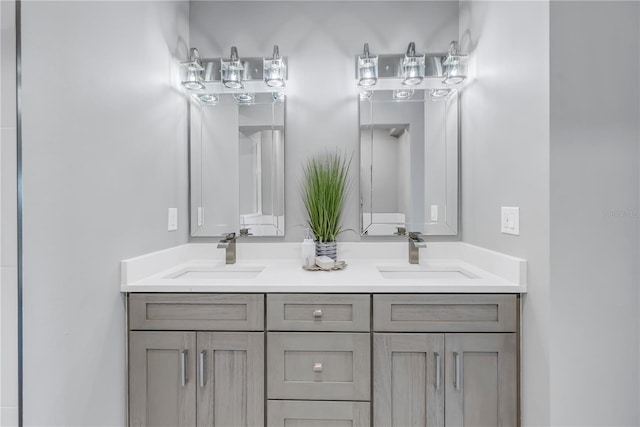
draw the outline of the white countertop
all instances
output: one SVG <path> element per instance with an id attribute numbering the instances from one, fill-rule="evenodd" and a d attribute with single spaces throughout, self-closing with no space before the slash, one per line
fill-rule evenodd
<path id="1" fill-rule="evenodd" d="M 348 266 L 345 270 L 333 271 L 303 271 L 299 257 L 301 244 L 291 243 L 252 243 L 238 242 L 237 247 L 238 262 L 232 268 L 264 267 L 254 278 L 187 278 L 179 277 L 182 272 L 190 270 L 224 268 L 224 250 L 216 248 L 216 243 L 196 243 L 184 245 L 121 261 L 121 292 L 200 292 L 255 293 L 283 292 L 290 293 L 526 293 L 526 261 L 513 257 L 461 242 L 433 242 L 421 251 L 420 265 L 412 266 L 407 261 L 407 243 L 401 242 L 377 243 L 338 243 L 338 258 L 345 261 Z M 455 277 L 410 279 L 384 278 L 378 267 L 388 267 L 392 269 L 452 269 L 466 272 Z"/>

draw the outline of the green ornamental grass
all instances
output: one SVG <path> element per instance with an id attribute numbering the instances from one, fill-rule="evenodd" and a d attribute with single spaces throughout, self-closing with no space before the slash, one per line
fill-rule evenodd
<path id="1" fill-rule="evenodd" d="M 336 240 L 337 235 L 343 231 L 342 225 L 340 224 L 344 206 L 349 188 L 349 171 L 352 159 L 348 160 L 337 152 L 311 158 L 303 169 L 304 173 L 303 198 L 308 217 L 308 224 L 318 242 L 332 242 Z"/>

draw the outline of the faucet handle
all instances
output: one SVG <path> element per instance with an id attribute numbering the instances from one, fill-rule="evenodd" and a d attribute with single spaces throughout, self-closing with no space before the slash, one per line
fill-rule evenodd
<path id="1" fill-rule="evenodd" d="M 409 239 L 416 241 L 422 241 L 421 235 L 422 236 L 420 232 L 409 232 Z"/>
<path id="2" fill-rule="evenodd" d="M 234 232 L 230 232 L 232 233 L 226 233 L 221 236 L 225 239 L 223 240 L 234 240 L 236 237 L 236 233 Z"/>

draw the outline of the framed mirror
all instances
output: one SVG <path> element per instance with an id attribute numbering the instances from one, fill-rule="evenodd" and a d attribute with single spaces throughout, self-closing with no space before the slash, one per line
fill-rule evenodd
<path id="1" fill-rule="evenodd" d="M 192 102 L 190 130 L 191 220 L 191 236 L 219 236 L 233 231 L 240 235 L 263 236 L 284 236 L 284 178 L 285 98 L 276 92 L 244 94 L 220 93 L 214 103 Z"/>
<path id="2" fill-rule="evenodd" d="M 361 234 L 371 236 L 403 235 L 413 231 L 428 235 L 456 235 L 458 231 L 458 152 L 459 148 L 458 131 L 458 92 L 450 89 L 404 89 L 363 91 L 360 95 L 360 206 Z"/>

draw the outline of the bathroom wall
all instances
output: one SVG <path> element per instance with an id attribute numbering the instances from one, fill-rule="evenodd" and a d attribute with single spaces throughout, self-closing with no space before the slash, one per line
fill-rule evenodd
<path id="1" fill-rule="evenodd" d="M 119 260 L 187 242 L 187 118 L 185 101 L 178 88 L 178 61 L 186 59 L 188 51 L 188 2 L 35 2 L 22 2 L 24 221 L 24 426 L 116 426 L 125 424 L 125 334 L 123 297 L 119 291 Z M 179 231 L 167 233 L 167 211 L 168 207 L 178 207 Z"/>
<path id="2" fill-rule="evenodd" d="M 352 172 L 354 181 L 351 196 L 345 211 L 345 228 L 359 230 L 358 157 L 359 144 L 358 109 L 354 57 L 362 51 L 364 42 L 368 42 L 373 53 L 401 53 L 406 51 L 409 42 L 414 41 L 419 52 L 446 52 L 449 42 L 458 38 L 458 5 L 456 1 L 379 1 L 373 2 L 351 1 L 257 2 L 243 1 L 213 1 L 191 3 L 190 28 L 191 45 L 198 48 L 202 58 L 228 56 L 232 45 L 237 46 L 240 56 L 266 56 L 271 54 L 274 43 L 279 45 L 281 54 L 289 58 L 289 79 L 287 89 L 285 152 L 286 241 L 302 241 L 305 218 L 300 196 L 300 182 L 303 163 L 312 155 L 337 149 L 353 155 Z M 357 233 L 348 232 L 341 235 L 340 240 L 352 241 L 361 239 Z"/>
<path id="3" fill-rule="evenodd" d="M 0 141 L 0 238 L 0 261 L 1 265 L 0 284 L 0 427 L 18 426 L 18 374 L 17 325 L 17 220 L 16 143 L 17 128 L 16 117 L 16 46 L 15 1 L 1 1 L 0 6 Z"/>
<path id="4" fill-rule="evenodd" d="M 640 426 L 639 360 L 639 320 L 640 246 L 639 242 L 640 140 L 639 118 L 640 114 L 640 6 L 639 2 L 581 1 L 579 2 L 551 2 L 550 46 L 551 94 L 551 178 L 550 183 L 551 205 L 551 352 L 551 421 L 553 426 Z"/>
<path id="5" fill-rule="evenodd" d="M 549 3 L 545 1 L 502 2 L 466 1 L 460 3 L 460 37 L 462 50 L 470 52 L 469 67 L 470 78 L 461 97 L 462 238 L 465 242 L 528 259 L 528 292 L 523 298 L 522 312 L 521 381 L 522 426 L 549 426 L 549 333 L 549 40 Z M 500 206 L 520 206 L 520 236 L 507 235 L 500 232 Z"/>

